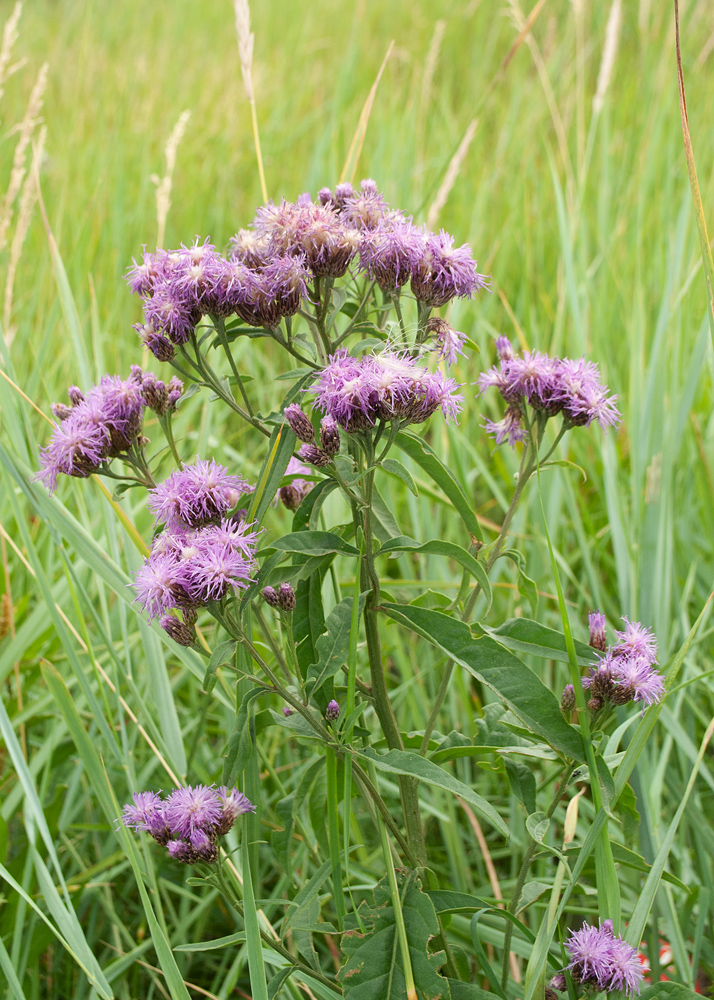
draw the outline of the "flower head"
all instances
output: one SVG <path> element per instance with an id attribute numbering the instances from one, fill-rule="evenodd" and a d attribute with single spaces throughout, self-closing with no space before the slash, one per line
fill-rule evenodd
<path id="1" fill-rule="evenodd" d="M 222 785 L 218 790 L 218 794 L 222 809 L 216 828 L 216 836 L 222 836 L 229 832 L 238 816 L 250 812 L 255 812 L 255 807 L 246 796 L 235 788 L 229 789 Z"/>
<path id="2" fill-rule="evenodd" d="M 56 427 L 48 444 L 40 456 L 42 468 L 37 475 L 53 493 L 59 473 L 84 479 L 97 470 L 102 463 L 128 450 L 139 435 L 145 403 L 140 385 L 134 376 L 124 380 L 117 376 L 106 375 L 85 395 L 74 386 L 68 392 L 72 407 L 63 407 L 61 423 Z"/>
<path id="3" fill-rule="evenodd" d="M 360 191 L 355 191 L 350 184 L 348 191 L 345 185 L 338 185 L 335 194 L 342 215 L 351 225 L 360 230 L 370 230 L 375 229 L 384 217 L 388 207 L 374 180 L 368 179 L 360 181 Z"/>
<path id="4" fill-rule="evenodd" d="M 576 982 L 607 993 L 620 989 L 628 995 L 639 992 L 643 971 L 636 951 L 619 936 L 614 935 L 612 921 L 606 919 L 599 928 L 584 923 L 578 931 L 572 931 L 566 943 L 571 959 L 568 968 Z"/>
<path id="5" fill-rule="evenodd" d="M 159 794 L 147 791 L 133 794 L 133 804 L 128 804 L 123 807 L 121 820 L 124 826 L 135 830 L 148 832 L 159 843 L 163 845 L 167 842 L 170 832 L 165 816 L 163 802 Z"/>
<path id="6" fill-rule="evenodd" d="M 465 340 L 465 335 L 457 331 L 445 320 L 439 317 L 432 317 L 427 323 L 426 328 L 427 332 L 433 335 L 439 346 L 439 359 L 445 361 L 448 367 L 456 363 L 458 355 L 464 355 L 462 348 Z"/>
<path id="7" fill-rule="evenodd" d="M 195 527 L 214 520 L 236 506 L 241 496 L 252 489 L 241 476 L 229 473 L 227 469 L 213 460 L 207 461 L 198 458 L 195 463 L 172 473 L 164 482 L 151 489 L 147 506 L 156 516 L 157 524 L 164 522 L 169 529 Z"/>
<path id="8" fill-rule="evenodd" d="M 178 837 L 187 838 L 197 831 L 212 833 L 222 817 L 222 804 L 218 793 L 213 786 L 198 785 L 184 787 L 174 790 L 164 803 L 164 815 L 173 835 Z"/>
<path id="9" fill-rule="evenodd" d="M 605 615 L 597 610 L 589 613 L 588 617 L 589 627 L 589 645 L 593 648 L 603 651 L 607 648 L 606 627 Z"/>
<path id="10" fill-rule="evenodd" d="M 624 630 L 615 632 L 619 640 L 613 648 L 620 654 L 630 657 L 637 657 L 645 659 L 652 663 L 656 662 L 657 652 L 657 641 L 651 630 L 638 622 L 630 622 L 628 618 L 623 616 L 625 624 Z"/>
<path id="11" fill-rule="evenodd" d="M 468 243 L 456 249 L 453 237 L 443 230 L 438 234 L 430 234 L 425 237 L 424 250 L 412 273 L 411 288 L 416 298 L 432 307 L 442 306 L 455 297 L 471 297 L 478 289 L 488 288 L 488 279 L 477 271 Z"/>
<path id="12" fill-rule="evenodd" d="M 384 221 L 375 227 L 364 229 L 361 235 L 360 246 L 360 270 L 367 272 L 385 292 L 395 292 L 409 281 L 424 252 L 425 246 L 425 238 L 423 233 L 407 221 L 390 224 Z"/>
<path id="13" fill-rule="evenodd" d="M 338 702 L 333 698 L 328 704 L 325 711 L 325 718 L 329 721 L 334 721 L 338 719 L 340 714 L 340 707 Z"/>
<path id="14" fill-rule="evenodd" d="M 292 476 L 291 482 L 278 489 L 277 496 L 281 503 L 290 510 L 297 510 L 304 498 L 314 486 L 313 482 L 306 480 L 301 476 L 311 474 L 311 470 L 304 464 L 293 456 L 289 462 L 284 476 Z"/>

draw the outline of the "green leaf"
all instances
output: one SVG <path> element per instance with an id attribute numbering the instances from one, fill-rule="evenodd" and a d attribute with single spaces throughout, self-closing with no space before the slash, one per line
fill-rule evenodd
<path id="1" fill-rule="evenodd" d="M 309 913 L 311 903 L 331 874 L 331 862 L 329 858 L 316 870 L 308 881 L 300 890 L 292 901 L 293 905 L 286 916 L 281 929 L 283 938 L 294 921 L 304 922 L 305 915 Z"/>
<path id="2" fill-rule="evenodd" d="M 396 438 L 396 444 L 417 464 L 422 468 L 447 496 L 460 515 L 467 529 L 474 539 L 483 541 L 481 529 L 476 516 L 466 495 L 460 484 L 423 438 L 406 432 L 400 432 Z"/>
<path id="3" fill-rule="evenodd" d="M 221 949 L 236 944 L 241 943 L 245 941 L 245 932 L 241 931 L 236 933 L 215 939 L 199 942 L 192 942 L 182 945 L 178 945 L 173 948 L 173 952 L 200 952 Z"/>
<path id="4" fill-rule="evenodd" d="M 381 462 L 381 468 L 388 474 L 397 478 L 403 482 L 414 496 L 418 498 L 418 490 L 416 485 L 412 476 L 402 463 L 394 459 L 387 458 Z"/>
<path id="5" fill-rule="evenodd" d="M 264 688 L 258 687 L 251 690 L 243 697 L 237 710 L 234 729 L 228 741 L 224 760 L 223 773 L 223 784 L 229 787 L 234 785 L 238 777 L 244 770 L 254 751 L 254 743 L 250 728 L 248 716 L 251 701 L 265 692 Z"/>
<path id="6" fill-rule="evenodd" d="M 511 549 L 502 550 L 500 557 L 510 558 L 516 565 L 518 570 L 518 588 L 521 595 L 527 599 L 530 605 L 532 614 L 536 617 L 538 608 L 538 592 L 535 582 L 526 574 L 525 569 L 526 562 L 524 556 L 519 551 Z"/>
<path id="7" fill-rule="evenodd" d="M 585 755 L 580 733 L 565 721 L 555 696 L 527 666 L 488 634 L 474 639 L 467 625 L 440 612 L 406 605 L 383 604 L 380 608 L 383 612 L 429 640 L 497 694 L 524 724 L 557 751 L 579 762 L 584 761 Z"/>
<path id="8" fill-rule="evenodd" d="M 427 894 L 431 899 L 437 913 L 465 913 L 491 907 L 492 904 L 482 899 L 463 892 L 444 890 L 427 890 Z"/>
<path id="9" fill-rule="evenodd" d="M 275 810 L 278 820 L 284 824 L 284 829 L 271 832 L 271 844 L 277 860 L 287 875 L 288 879 L 292 879 L 291 854 L 290 848 L 291 844 L 294 824 L 294 809 L 296 793 L 294 792 L 276 803 Z"/>
<path id="10" fill-rule="evenodd" d="M 326 621 L 326 632 L 317 639 L 315 648 L 319 658 L 317 663 L 310 665 L 306 680 L 306 689 L 312 698 L 325 681 L 334 676 L 346 662 L 349 650 L 353 599 L 350 595 L 333 608 Z M 362 614 L 366 593 L 359 596 L 359 614 Z"/>
<path id="11" fill-rule="evenodd" d="M 504 764 L 511 789 L 529 814 L 535 813 L 536 807 L 536 784 L 534 775 L 525 764 L 508 758 L 504 758 Z"/>
<path id="12" fill-rule="evenodd" d="M 264 516 L 278 489 L 295 447 L 296 436 L 286 423 L 275 428 L 271 434 L 267 455 L 262 467 L 255 490 L 251 498 L 246 517 L 247 521 L 261 523 Z"/>
<path id="13" fill-rule="evenodd" d="M 486 615 L 490 609 L 492 601 L 492 593 L 490 583 L 484 566 L 464 548 L 454 543 L 435 539 L 422 543 L 406 536 L 398 536 L 384 543 L 379 551 L 379 555 L 400 551 L 405 551 L 439 555 L 452 559 L 458 563 L 477 580 L 483 591 L 487 601 Z"/>
<path id="14" fill-rule="evenodd" d="M 639 994 L 640 1000 L 696 1000 L 701 996 L 685 986 L 677 983 L 664 983 L 660 982 L 645 989 Z"/>
<path id="15" fill-rule="evenodd" d="M 293 615 L 293 633 L 299 667 L 304 679 L 311 664 L 316 663 L 318 659 L 316 644 L 326 627 L 324 613 L 322 594 L 323 573 L 318 571 L 313 573 L 306 579 L 300 580 L 296 592 L 296 605 Z"/>
<path id="16" fill-rule="evenodd" d="M 310 523 L 314 523 L 328 495 L 338 487 L 338 483 L 331 479 L 326 479 L 315 484 L 303 500 L 293 516 L 292 528 L 293 532 L 304 530 L 310 527 Z"/>
<path id="17" fill-rule="evenodd" d="M 509 835 L 508 828 L 493 806 L 467 785 L 455 778 L 452 774 L 431 761 L 415 753 L 393 749 L 384 754 L 380 754 L 370 747 L 355 754 L 358 758 L 370 760 L 377 769 L 387 773 L 411 776 L 459 796 L 471 804 L 476 812 L 502 834 L 506 839 Z"/>
<path id="18" fill-rule="evenodd" d="M 484 626 L 484 630 L 508 648 L 542 658 L 568 662 L 568 657 L 564 634 L 528 618 L 511 618 L 495 629 L 490 629 Z M 592 665 L 597 658 L 594 649 L 582 642 L 574 639 L 579 665 L 584 666 Z"/>
<path id="19" fill-rule="evenodd" d="M 381 543 L 385 543 L 391 539 L 401 536 L 401 531 L 395 519 L 389 506 L 379 492 L 376 486 L 373 486 L 372 493 L 372 507 L 374 534 Z"/>
<path id="20" fill-rule="evenodd" d="M 344 555 L 355 556 L 359 555 L 359 550 L 334 533 L 326 531 L 298 531 L 293 532 L 273 541 L 262 551 L 267 552 L 273 550 L 312 556 L 322 556 L 332 553 L 339 553 Z"/>
<path id="21" fill-rule="evenodd" d="M 348 930 L 342 937 L 342 947 L 347 958 L 337 976 L 347 1000 L 407 1000 L 401 952 L 397 945 L 395 916 L 386 876 L 374 888 L 372 905 L 364 899 L 357 910 L 363 930 Z M 436 971 L 444 962 L 444 953 L 428 954 L 429 941 L 439 933 L 439 926 L 431 899 L 422 891 L 414 872 L 398 874 L 397 878 L 417 997 L 421 1000 L 450 1000 L 449 982 Z"/>
<path id="22" fill-rule="evenodd" d="M 231 661 L 235 653 L 237 642 L 236 640 L 228 640 L 218 644 L 214 649 L 209 660 L 202 685 L 203 689 L 208 693 L 212 691 L 217 682 L 216 670 L 223 664 Z"/>
<path id="23" fill-rule="evenodd" d="M 448 979 L 452 1000 L 495 1000 L 498 995 L 484 990 L 476 985 L 457 980 Z"/>

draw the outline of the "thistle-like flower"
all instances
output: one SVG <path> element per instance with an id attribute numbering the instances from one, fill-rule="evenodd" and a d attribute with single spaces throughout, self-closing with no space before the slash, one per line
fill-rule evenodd
<path id="1" fill-rule="evenodd" d="M 255 810 L 254 806 L 241 792 L 233 788 L 199 785 L 176 788 L 164 801 L 157 793 L 143 792 L 133 795 L 134 805 L 125 805 L 121 821 L 126 827 L 147 832 L 162 846 L 166 846 L 169 855 L 175 860 L 189 864 L 200 862 L 213 864 L 218 858 L 217 839 L 229 832 L 238 816 Z"/>
<path id="2" fill-rule="evenodd" d="M 106 375 L 85 395 L 74 386 L 67 392 L 72 406 L 68 408 L 63 405 L 61 422 L 55 429 L 49 442 L 40 457 L 42 467 L 36 478 L 44 482 L 52 493 L 56 488 L 58 474 L 63 474 L 83 479 L 97 471 L 102 463 L 127 451 L 139 436 L 145 403 L 140 386 L 134 374 L 125 381 L 118 376 Z"/>
<path id="3" fill-rule="evenodd" d="M 486 276 L 479 274 L 469 246 L 465 244 L 458 248 L 454 247 L 454 238 L 443 230 L 438 234 L 429 234 L 424 241 L 424 249 L 412 272 L 411 288 L 416 298 L 431 307 L 441 307 L 455 297 L 471 297 L 476 291 L 489 287 L 489 281 Z"/>
<path id="4" fill-rule="evenodd" d="M 572 960 L 567 967 L 574 981 L 579 984 L 597 991 L 607 992 L 622 991 L 628 996 L 639 994 L 643 973 L 642 967 L 636 951 L 619 936 L 614 934 L 612 920 L 604 920 L 598 928 L 584 922 L 579 930 L 571 932 L 566 944 Z M 562 991 L 566 988 L 565 977 L 560 973 L 550 981 L 549 988 Z"/>
<path id="5" fill-rule="evenodd" d="M 169 530 L 197 527 L 220 518 L 224 514 L 237 506 L 241 496 L 252 489 L 242 477 L 229 473 L 227 469 L 213 460 L 205 461 L 198 458 L 195 463 L 174 472 L 163 482 L 151 490 L 147 506 L 156 516 L 156 524 L 164 522 Z"/>

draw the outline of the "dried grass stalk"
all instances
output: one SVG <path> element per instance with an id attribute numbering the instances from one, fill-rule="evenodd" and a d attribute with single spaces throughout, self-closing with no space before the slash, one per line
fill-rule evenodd
<path id="1" fill-rule="evenodd" d="M 613 0 L 608 19 L 602 57 L 597 82 L 596 92 L 593 98 L 592 108 L 595 115 L 599 115 L 602 110 L 605 98 L 613 73 L 622 21 L 622 0 Z"/>
<path id="2" fill-rule="evenodd" d="M 441 185 L 427 213 L 427 225 L 430 229 L 434 229 L 450 193 L 455 183 L 472 141 L 478 124 L 478 118 L 474 118 L 469 124 L 458 148 L 451 160 Z"/>
<path id="3" fill-rule="evenodd" d="M 191 115 L 190 110 L 184 110 L 179 117 L 164 148 L 166 166 L 164 175 L 161 179 L 156 175 L 152 175 L 152 179 L 157 186 L 156 195 L 157 217 L 157 248 L 163 247 L 166 223 L 171 204 L 171 197 L 172 181 L 177 155 L 178 146 L 184 134 Z"/>
<path id="4" fill-rule="evenodd" d="M 26 154 L 34 129 L 40 120 L 39 116 L 42 107 L 44 91 L 46 86 L 48 67 L 48 63 L 44 63 L 40 69 L 37 79 L 30 96 L 24 118 L 19 129 L 19 137 L 15 150 L 8 188 L 0 209 L 0 251 L 6 245 L 15 200 L 20 191 L 25 174 L 26 164 Z"/>
<path id="5" fill-rule="evenodd" d="M 40 130 L 38 140 L 33 149 L 33 157 L 30 170 L 25 179 L 22 187 L 19 204 L 17 221 L 12 241 L 4 294 L 3 309 L 3 321 L 5 341 L 9 345 L 14 338 L 16 330 L 11 325 L 13 294 L 15 277 L 22 250 L 29 226 L 39 187 L 39 172 L 43 157 L 46 138 L 46 128 L 43 124 Z"/>
<path id="6" fill-rule="evenodd" d="M 2 44 L 0 47 L 0 97 L 2 97 L 4 90 L 4 85 L 7 79 L 11 74 L 10 60 L 13 48 L 18 36 L 18 24 L 22 9 L 22 1 L 18 0 L 5 24 L 3 32 Z"/>

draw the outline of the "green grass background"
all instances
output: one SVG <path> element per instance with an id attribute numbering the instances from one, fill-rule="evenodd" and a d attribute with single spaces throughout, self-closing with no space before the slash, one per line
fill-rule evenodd
<path id="1" fill-rule="evenodd" d="M 433 421 L 430 440 L 461 477 L 479 514 L 500 521 L 516 463 L 508 451 L 493 452 L 479 424 L 499 410 L 495 400 L 476 401 L 473 382 L 492 359 L 492 336 L 502 332 L 535 348 L 597 359 L 625 417 L 619 433 L 575 430 L 560 452 L 586 471 L 561 469 L 543 478 L 545 508 L 576 630 L 583 637 L 587 610 L 600 606 L 614 625 L 623 613 L 655 627 L 664 664 L 683 639 L 714 586 L 712 347 L 679 118 L 672 9 L 664 0 L 627 0 L 613 73 L 600 116 L 591 111 L 610 5 L 547 0 L 532 33 L 490 92 L 488 88 L 517 36 L 513 5 L 493 0 L 287 3 L 265 0 L 254 4 L 255 86 L 269 195 L 278 198 L 336 183 L 369 88 L 392 38 L 396 45 L 379 89 L 356 176 L 375 177 L 391 202 L 422 219 L 470 120 L 479 115 L 474 139 L 439 221 L 493 274 L 494 293 L 453 307 L 450 319 L 482 348 L 457 365 L 467 404 L 458 430 Z M 35 572 L 6 544 L 14 623 L 0 644 L 0 669 L 6 713 L 0 794 L 0 859 L 27 894 L 9 890 L 0 914 L 7 996 L 90 997 L 90 986 L 30 904 L 50 914 L 76 953 L 91 951 L 121 998 L 165 996 L 158 967 L 131 868 L 109 822 L 113 804 L 100 796 L 101 770 L 94 772 L 39 662 L 52 662 L 64 679 L 121 803 L 138 787 L 167 787 L 167 776 L 98 670 L 109 676 L 173 770 L 194 780 L 214 781 L 231 707 L 229 688 L 208 703 L 191 675 L 192 661 L 175 659 L 127 606 L 122 573 L 137 567 L 138 555 L 93 483 L 63 483 L 57 496 L 88 534 L 44 498 L 18 486 L 50 428 L 3 383 L 0 416 L 6 463 L 0 486 L 1 524 Z M 130 257 L 157 240 L 153 174 L 162 174 L 165 139 L 184 108 L 193 113 L 177 156 L 166 245 L 209 234 L 218 247 L 251 218 L 260 193 L 230 3 L 34 0 L 25 7 L 14 57 L 27 59 L 0 99 L 0 192 L 7 186 L 18 122 L 41 62 L 50 64 L 43 116 L 48 132 L 41 181 L 46 210 L 76 303 L 76 321 L 62 306 L 45 231 L 36 209 L 19 266 L 5 370 L 44 411 L 82 376 L 81 355 L 92 378 L 142 360 L 132 325 L 141 313 L 121 279 Z M 688 685 L 671 697 L 633 779 L 639 812 L 623 835 L 650 861 L 683 792 L 703 730 L 714 712 L 711 633 L 706 620 L 683 668 Z M 694 979 L 687 958 L 712 969 L 712 762 L 708 755 L 674 843 L 669 866 L 694 892 L 661 888 L 648 934 L 672 941 L 682 981 Z M 714 133 L 711 120 L 714 15 L 709 0 L 682 3 L 683 58 L 691 127 L 705 210 L 714 220 Z M 157 917 L 172 945 L 230 933 L 234 926 L 210 893 L 194 893 L 143 844 L 141 856 Z M 453 889 L 491 892 L 472 829 L 452 801 L 429 794 L 430 838 Z M 214 455 L 254 478 L 264 455 L 244 432 L 199 396 L 178 421 L 185 455 Z M 437 657 L 392 628 L 386 632 L 395 672 L 395 694 L 405 729 L 421 729 L 439 680 Z M 526 837 L 519 807 L 498 776 L 460 760 L 455 773 L 488 792 L 512 825 L 511 848 L 488 838 L 506 896 Z M 540 592 L 540 618 L 557 626 L 557 611 L 536 491 L 531 488 L 515 527 Z M 178 958 L 181 975 L 221 998 L 246 989 L 245 952 L 240 948 Z M 279 825 L 273 806 L 298 780 L 273 729 L 262 744 L 263 839 Z M 395 488 L 390 499 L 406 534 L 461 540 L 458 527 L 428 495 L 404 498 Z M 266 409 L 279 401 L 284 359 L 250 342 L 237 351 L 259 405 Z M 480 709 L 458 678 L 439 725 L 473 736 Z M 493 622 L 530 610 L 506 565 L 498 570 Z M 440 557 L 427 557 L 408 571 L 451 596 L 459 577 Z M 265 846 L 259 849 L 262 894 L 279 899 L 292 889 Z M 425 60 L 437 18 L 446 22 L 432 86 L 424 92 Z M 147 538 L 150 523 L 139 496 L 130 493 L 121 504 Z M 308 838 L 294 847 L 298 885 L 315 859 Z M 638 899 L 640 875 L 622 873 L 625 911 Z M 366 885 L 376 872 L 369 843 L 358 858 Z M 303 822 L 320 826 L 318 793 Z M 548 676 L 556 689 L 564 679 L 554 667 Z M 278 511 L 268 527 L 286 531 Z"/>

